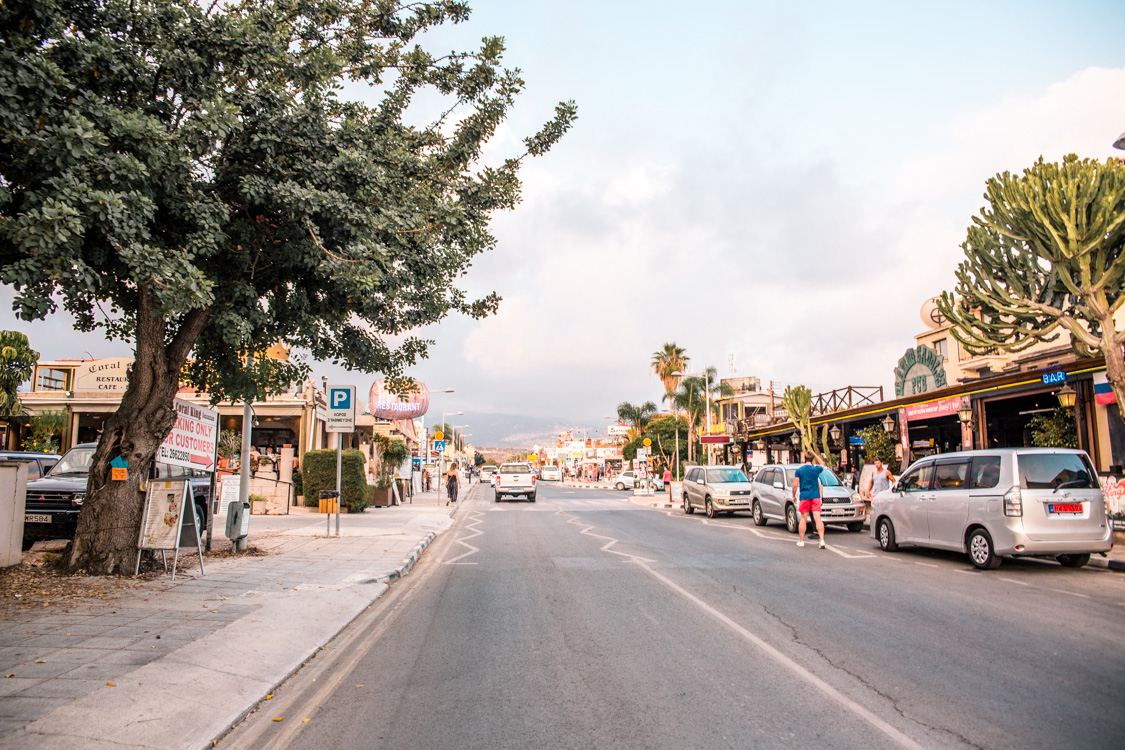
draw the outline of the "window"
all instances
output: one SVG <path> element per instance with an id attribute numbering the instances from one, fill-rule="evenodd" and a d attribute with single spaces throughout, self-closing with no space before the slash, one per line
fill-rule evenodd
<path id="1" fill-rule="evenodd" d="M 1001 461 L 1000 456 L 979 456 L 972 459 L 972 488 L 995 488 L 999 484 Z"/>
<path id="2" fill-rule="evenodd" d="M 772 486 L 773 480 L 776 472 L 772 469 L 762 469 L 755 478 L 755 481 L 764 484 L 768 486 Z"/>
<path id="3" fill-rule="evenodd" d="M 930 463 L 919 467 L 911 471 L 900 480 L 900 490 L 907 493 L 916 492 L 921 492 L 929 490 L 931 477 L 933 473 L 934 464 Z"/>
<path id="4" fill-rule="evenodd" d="M 36 390 L 43 391 L 62 391 L 66 390 L 66 380 L 67 370 L 48 368 L 39 368 L 36 386 Z"/>
<path id="5" fill-rule="evenodd" d="M 837 476 L 829 469 L 826 467 L 822 469 L 820 481 L 823 486 L 842 486 L 842 484 Z"/>
<path id="6" fill-rule="evenodd" d="M 531 473 L 530 465 L 526 464 L 505 464 L 501 466 L 500 473 L 503 474 L 524 474 Z"/>
<path id="7" fill-rule="evenodd" d="M 1023 489 L 1049 489 L 1053 490 L 1065 488 L 1086 489 L 1097 487 L 1096 475 L 1081 455 L 1074 453 L 1059 453 L 1057 454 L 1020 454 L 1018 458 L 1020 485 Z"/>
<path id="8" fill-rule="evenodd" d="M 948 340 L 943 338 L 934 342 L 932 348 L 944 359 L 948 359 Z"/>
<path id="9" fill-rule="evenodd" d="M 942 463 L 937 464 L 934 472 L 933 489 L 938 490 L 949 490 L 967 488 L 967 479 L 969 472 L 969 461 L 960 462 Z"/>
<path id="10" fill-rule="evenodd" d="M 706 472 L 707 484 L 736 483 L 748 482 L 748 479 L 741 469 L 726 467 L 724 468 L 711 469 Z"/>

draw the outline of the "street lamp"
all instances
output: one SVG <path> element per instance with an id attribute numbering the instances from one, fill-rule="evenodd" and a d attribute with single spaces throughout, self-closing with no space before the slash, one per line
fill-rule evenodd
<path id="1" fill-rule="evenodd" d="M 839 446 L 839 442 L 841 435 L 841 431 L 839 427 L 834 424 L 829 431 L 829 434 L 834 442 Z"/>
<path id="2" fill-rule="evenodd" d="M 969 406 L 964 406 L 957 410 L 958 417 L 961 424 L 967 425 L 971 423 L 973 415 L 973 409 Z"/>
<path id="3" fill-rule="evenodd" d="M 885 431 L 889 433 L 893 431 L 895 427 L 895 421 L 889 413 L 882 422 L 882 425 Z"/>
<path id="4" fill-rule="evenodd" d="M 1067 383 L 1057 394 L 1061 406 L 1066 409 L 1074 407 L 1076 400 L 1077 392 Z M 1125 140 L 1125 134 L 1121 137 Z M 1120 146 L 1118 147 L 1125 148 L 1125 146 Z"/>
<path id="5" fill-rule="evenodd" d="M 799 433 L 794 432 L 790 439 L 791 444 L 796 448 L 800 444 L 801 440 Z"/>

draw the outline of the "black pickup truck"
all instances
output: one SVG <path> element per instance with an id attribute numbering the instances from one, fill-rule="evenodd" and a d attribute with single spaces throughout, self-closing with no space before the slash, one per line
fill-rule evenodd
<path id="1" fill-rule="evenodd" d="M 23 549 L 29 549 L 35 541 L 47 539 L 70 539 L 76 533 L 78 516 L 86 493 L 89 470 L 97 444 L 78 444 L 64 454 L 44 477 L 28 482 L 26 495 Z M 207 502 L 210 495 L 210 474 L 160 463 L 154 465 L 150 477 L 158 479 L 176 479 L 187 477 L 191 483 L 197 528 L 205 531 Z"/>

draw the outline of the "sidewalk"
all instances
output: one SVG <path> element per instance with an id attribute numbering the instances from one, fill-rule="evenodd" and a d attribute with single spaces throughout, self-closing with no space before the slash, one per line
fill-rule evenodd
<path id="1" fill-rule="evenodd" d="M 215 518 L 214 551 L 204 559 L 206 575 L 200 575 L 195 550 L 181 550 L 181 568 L 174 583 L 164 574 L 153 579 L 63 578 L 71 590 L 52 594 L 24 589 L 5 576 L 0 598 L 0 747 L 38 748 L 83 747 L 199 748 L 210 745 L 384 592 L 388 582 L 406 573 L 433 538 L 451 525 L 453 510 L 433 492 L 414 497 L 414 503 L 341 515 L 341 536 L 326 536 L 327 517 L 298 507 L 288 516 L 252 516 L 250 523 L 251 554 L 234 556 L 224 535 L 225 517 Z"/>

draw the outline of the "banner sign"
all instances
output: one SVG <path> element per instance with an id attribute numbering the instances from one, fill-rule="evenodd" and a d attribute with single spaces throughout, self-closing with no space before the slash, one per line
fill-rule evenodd
<path id="1" fill-rule="evenodd" d="M 427 412 L 430 398 L 428 389 L 425 385 L 416 381 L 412 382 L 415 390 L 403 397 L 389 391 L 385 379 L 375 380 L 369 391 L 368 410 L 374 417 L 391 420 L 411 419 L 422 416 Z"/>
<path id="2" fill-rule="evenodd" d="M 907 421 L 919 421 L 927 419 L 956 415 L 958 411 L 962 407 L 965 397 L 960 395 L 936 401 L 904 407 Z"/>
<path id="3" fill-rule="evenodd" d="M 214 465 L 219 419 L 219 412 L 175 398 L 174 405 L 177 415 L 175 424 L 171 432 L 158 449 L 156 462 L 210 472 L 214 471 Z"/>

